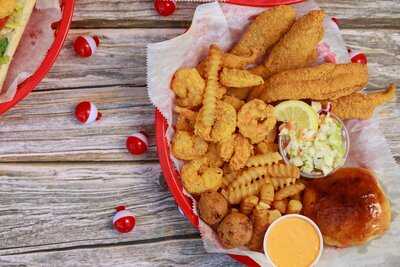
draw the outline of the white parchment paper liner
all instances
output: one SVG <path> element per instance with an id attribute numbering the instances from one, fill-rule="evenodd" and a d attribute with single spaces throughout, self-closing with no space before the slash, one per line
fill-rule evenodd
<path id="1" fill-rule="evenodd" d="M 171 78 L 176 70 L 181 67 L 194 67 L 206 54 L 210 44 L 217 43 L 222 49 L 227 49 L 239 38 L 251 16 L 257 14 L 266 9 L 214 3 L 200 5 L 196 9 L 190 29 L 185 33 L 173 39 L 159 43 L 149 44 L 147 48 L 147 74 L 149 98 L 162 114 L 170 126 L 167 130 L 166 137 L 170 142 L 174 132 L 172 127 L 174 120 L 173 113 L 174 95 L 169 88 Z M 379 121 L 383 117 L 377 115 L 369 121 L 360 121 L 354 120 L 346 122 L 350 135 L 351 145 L 347 166 L 360 166 L 374 170 L 380 178 L 381 183 L 391 200 L 393 213 L 391 228 L 384 236 L 367 244 L 366 246 L 343 249 L 337 249 L 326 247 L 318 266 L 375 266 L 379 265 L 394 266 L 400 262 L 400 224 L 398 213 L 400 206 L 400 170 L 394 160 L 389 147 L 380 129 Z M 211 253 L 227 253 L 248 256 L 263 266 L 267 265 L 266 257 L 261 253 L 253 252 L 245 248 L 227 250 L 220 246 L 215 233 L 210 227 L 200 220 L 199 228 L 205 249 Z M 325 33 L 323 41 L 336 56 L 336 63 L 342 63 L 349 62 L 348 53 L 338 27 L 328 16 L 324 21 Z M 318 7 L 314 1 L 308 1 L 294 6 L 299 17 Z M 394 114 L 389 114 L 383 109 L 381 113 L 386 115 L 384 119 L 390 119 L 388 115 L 398 116 L 399 111 Z M 182 163 L 171 155 L 176 167 L 180 169 Z M 194 211 L 197 215 L 197 210 L 194 203 Z M 393 126 L 398 128 L 400 131 L 400 126 Z"/>
<path id="2" fill-rule="evenodd" d="M 6 80 L 0 91 L 0 104 L 9 101 L 14 97 L 18 85 L 35 72 L 41 64 L 54 40 L 54 31 L 51 27 L 52 23 L 59 21 L 61 17 L 60 0 L 38 0 L 21 40 L 8 72 Z"/>

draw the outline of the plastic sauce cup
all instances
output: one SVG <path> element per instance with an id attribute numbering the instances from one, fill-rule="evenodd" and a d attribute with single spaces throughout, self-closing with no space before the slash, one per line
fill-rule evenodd
<path id="1" fill-rule="evenodd" d="M 272 259 L 271 255 L 269 255 L 268 244 L 268 240 L 275 227 L 284 221 L 292 218 L 296 218 L 304 221 L 311 226 L 315 230 L 315 234 L 316 234 L 319 241 L 319 250 L 315 258 L 310 265 L 311 266 L 315 266 L 318 262 L 322 254 L 323 248 L 323 240 L 322 235 L 317 225 L 310 219 L 302 215 L 295 214 L 291 214 L 289 215 L 285 215 L 281 217 L 275 221 L 271 224 L 266 232 L 263 243 L 264 248 L 264 252 L 268 261 L 269 261 L 270 265 L 275 267 L 279 267 L 281 266 L 275 264 Z M 290 255 L 288 252 L 287 257 L 295 257 L 295 255 Z M 288 248 L 282 247 L 282 250 L 284 251 Z M 306 247 L 304 247 L 304 250 L 309 249 Z M 286 230 L 290 231 L 290 228 Z M 281 237 L 284 238 L 284 236 Z"/>

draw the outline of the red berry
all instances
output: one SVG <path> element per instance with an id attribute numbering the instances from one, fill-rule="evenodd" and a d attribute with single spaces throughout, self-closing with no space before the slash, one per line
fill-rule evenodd
<path id="1" fill-rule="evenodd" d="M 148 145 L 146 141 L 141 139 L 136 136 L 129 136 L 127 139 L 126 144 L 128 151 L 134 155 L 139 155 L 145 153 L 147 150 Z"/>
<path id="2" fill-rule="evenodd" d="M 175 1 L 171 0 L 155 0 L 154 3 L 154 7 L 158 13 L 162 16 L 168 16 L 175 12 L 176 6 Z"/>
<path id="3" fill-rule="evenodd" d="M 351 58 L 351 62 L 356 63 L 367 64 L 367 57 L 364 55 L 366 54 L 360 53 L 358 54 L 357 54 L 353 57 Z"/>
<path id="4" fill-rule="evenodd" d="M 115 229 L 119 232 L 124 233 L 130 232 L 134 227 L 136 222 L 135 223 L 135 218 L 132 216 L 125 216 L 127 217 L 123 217 L 117 220 L 114 224 Z"/>

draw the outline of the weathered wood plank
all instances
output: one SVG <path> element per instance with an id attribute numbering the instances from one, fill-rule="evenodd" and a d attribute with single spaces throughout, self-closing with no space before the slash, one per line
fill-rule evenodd
<path id="1" fill-rule="evenodd" d="M 127 0 L 115 0 L 106 2 L 102 1 L 88 0 L 81 0 L 76 2 L 76 9 L 74 19 L 74 27 L 84 27 L 88 24 L 92 27 L 115 27 L 114 19 L 120 22 L 119 26 L 126 25 L 128 20 L 130 27 L 186 27 L 191 20 L 195 9 L 200 4 L 193 1 L 178 1 L 176 12 L 173 15 L 166 17 L 159 16 L 154 9 L 152 0 L 143 1 Z M 380 1 L 378 5 L 374 0 L 364 0 L 355 2 L 346 0 L 333 1 L 325 0 L 318 0 L 320 7 L 325 10 L 328 14 L 343 19 L 344 27 L 352 27 L 353 23 L 361 28 L 369 27 L 400 28 L 400 7 L 397 0 L 390 0 Z M 163 24 L 158 21 L 165 21 Z M 88 22 L 87 20 L 93 20 Z"/>
<path id="2" fill-rule="evenodd" d="M 107 244 L 116 244 L 122 242 L 169 238 L 174 236 L 197 235 L 197 231 L 189 223 L 178 211 L 174 201 L 164 185 L 159 181 L 160 169 L 158 163 L 130 163 L 76 163 L 72 164 L 64 163 L 37 163 L 0 164 L 0 222 L 0 255 L 50 249 L 56 249 L 80 246 Z M 112 217 L 115 207 L 121 204 L 126 205 L 136 214 L 137 224 L 135 230 L 131 233 L 122 235 L 112 229 Z"/>
<path id="3" fill-rule="evenodd" d="M 142 87 L 115 86 L 111 87 L 71 90 L 35 92 L 8 113 L 0 117 L 0 161 L 117 161 L 153 160 L 157 158 L 154 145 L 154 108 L 149 102 L 146 89 Z M 102 120 L 89 125 L 83 125 L 77 122 L 73 113 L 75 105 L 84 100 L 90 100 L 94 102 L 103 114 Z M 148 153 L 140 156 L 133 156 L 128 153 L 125 144 L 127 136 L 141 130 L 146 131 L 149 135 L 150 148 Z"/>
<path id="4" fill-rule="evenodd" d="M 127 84 L 139 86 L 144 86 L 146 83 L 146 58 L 145 53 L 147 43 L 158 42 L 172 38 L 184 32 L 180 29 L 159 30 L 155 29 L 121 29 L 117 30 L 104 29 L 100 30 L 71 30 L 67 40 L 54 67 L 40 85 L 38 89 L 52 89 L 106 85 L 114 85 Z M 99 35 L 101 40 L 101 44 L 95 55 L 90 58 L 80 58 L 74 54 L 72 43 L 77 36 L 86 33 L 93 35 Z"/>
<path id="5" fill-rule="evenodd" d="M 0 162 L 58 161 L 130 161 L 157 160 L 154 136 L 154 109 L 147 97 L 146 89 L 142 87 L 113 86 L 113 87 L 35 92 L 9 112 L 0 117 Z M 383 114 L 386 118 L 382 123 L 382 128 L 389 141 L 393 152 L 396 156 L 400 156 L 400 139 L 394 125 L 400 122 L 400 117 L 392 114 L 398 114 L 399 97 L 395 103 L 389 105 Z M 88 126 L 79 124 L 72 115 L 75 104 L 83 100 L 92 100 L 104 114 L 102 120 Z M 144 129 L 150 136 L 150 151 L 142 156 L 133 156 L 128 153 L 125 146 L 126 137 L 132 133 Z"/>
<path id="6" fill-rule="evenodd" d="M 0 265 L 9 267 L 40 266 L 65 267 L 80 266 L 84 267 L 89 266 L 103 267 L 104 266 L 117 266 L 121 267 L 136 266 L 202 266 L 211 266 L 215 267 L 224 266 L 243 266 L 229 257 L 229 256 L 221 254 L 209 254 L 204 250 L 201 240 L 197 239 L 181 239 L 179 240 L 170 240 L 141 244 L 132 244 L 121 246 L 115 246 L 95 248 L 87 248 L 59 251 L 54 251 L 17 255 L 3 256 L 0 260 Z"/>
<path id="7" fill-rule="evenodd" d="M 145 48 L 147 43 L 157 42 L 175 37 L 184 32 L 182 29 L 108 29 L 92 30 L 73 30 L 69 36 L 65 46 L 52 70 L 36 90 L 53 89 L 62 89 L 76 87 L 85 87 L 126 84 L 138 86 L 144 86 L 146 82 L 146 61 Z M 367 54 L 371 71 L 370 83 L 375 86 L 385 86 L 389 81 L 400 84 L 400 58 L 398 54 L 400 50 L 400 35 L 398 30 L 383 30 L 343 29 L 343 35 L 349 47 L 363 49 Z M 102 43 L 97 52 L 93 57 L 86 59 L 76 57 L 72 48 L 72 40 L 78 35 L 84 33 L 97 34 L 102 39 Z"/>

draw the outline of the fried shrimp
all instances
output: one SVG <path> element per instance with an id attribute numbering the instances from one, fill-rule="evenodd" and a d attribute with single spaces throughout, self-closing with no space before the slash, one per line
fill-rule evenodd
<path id="1" fill-rule="evenodd" d="M 222 66 L 222 53 L 220 49 L 215 45 L 210 46 L 208 61 L 206 65 L 206 73 L 207 77 L 205 91 L 203 101 L 203 106 L 200 111 L 197 117 L 195 125 L 195 133 L 201 137 L 206 140 L 211 140 L 211 129 L 216 119 L 217 93 L 219 87 L 218 76 L 219 71 Z"/>
<path id="2" fill-rule="evenodd" d="M 231 158 L 234 152 L 234 144 L 236 135 L 231 135 L 229 138 L 222 141 L 217 144 L 217 149 L 220 156 L 224 161 L 229 161 Z"/>
<path id="3" fill-rule="evenodd" d="M 202 103 L 205 86 L 205 82 L 198 72 L 195 68 L 182 68 L 177 70 L 172 80 L 171 89 L 175 92 L 177 105 L 184 107 L 192 108 L 198 106 Z"/>
<path id="4" fill-rule="evenodd" d="M 253 153 L 253 148 L 248 139 L 244 137 L 240 134 L 236 134 L 234 144 L 234 151 L 229 163 L 232 170 L 239 170 L 243 168 L 250 157 Z"/>
<path id="5" fill-rule="evenodd" d="M 223 68 L 223 69 L 220 75 L 220 81 L 224 86 L 237 88 L 240 87 L 249 87 L 256 86 L 260 85 L 264 83 L 264 81 L 262 77 L 254 74 L 246 70 L 233 69 Z"/>
<path id="6" fill-rule="evenodd" d="M 204 155 L 207 152 L 208 144 L 198 136 L 195 136 L 188 132 L 184 131 L 177 131 L 174 136 L 172 140 L 172 154 L 177 158 L 183 160 L 188 160 L 197 159 Z"/>
<path id="7" fill-rule="evenodd" d="M 208 150 L 205 156 L 208 160 L 210 168 L 211 167 L 221 167 L 224 163 L 223 159 L 221 157 L 217 148 L 217 145 L 214 143 L 210 143 L 208 146 Z"/>
<path id="8" fill-rule="evenodd" d="M 266 105 L 262 100 L 255 99 L 242 106 L 242 107 L 238 113 L 238 120 L 237 125 L 241 134 L 246 137 L 248 137 L 253 144 L 263 141 L 270 131 L 274 128 L 276 124 L 276 120 L 273 114 L 274 106 Z"/>
<path id="9" fill-rule="evenodd" d="M 182 167 L 181 172 L 182 182 L 184 187 L 189 193 L 196 194 L 200 194 L 207 191 L 216 191 L 221 186 L 222 182 L 222 178 L 223 172 L 220 168 L 216 168 L 208 167 L 208 160 L 205 158 L 203 158 L 198 160 L 194 160 L 187 163 Z"/>
<path id="10" fill-rule="evenodd" d="M 222 100 L 223 101 L 231 105 L 235 108 L 236 111 L 239 111 L 240 109 L 245 103 L 244 101 L 237 98 L 233 96 L 227 95 L 225 95 Z"/>
<path id="11" fill-rule="evenodd" d="M 197 116 L 197 112 L 195 112 L 189 109 L 180 107 L 179 106 L 175 106 L 174 110 L 178 115 L 178 117 L 175 126 L 176 130 L 180 130 L 184 131 L 193 132 L 194 128 L 193 127 Z"/>
<path id="12" fill-rule="evenodd" d="M 234 107 L 229 104 L 222 101 L 218 101 L 216 111 L 216 119 L 211 131 L 211 138 L 213 142 L 217 142 L 225 140 L 230 138 L 234 132 L 236 128 L 237 115 Z"/>

